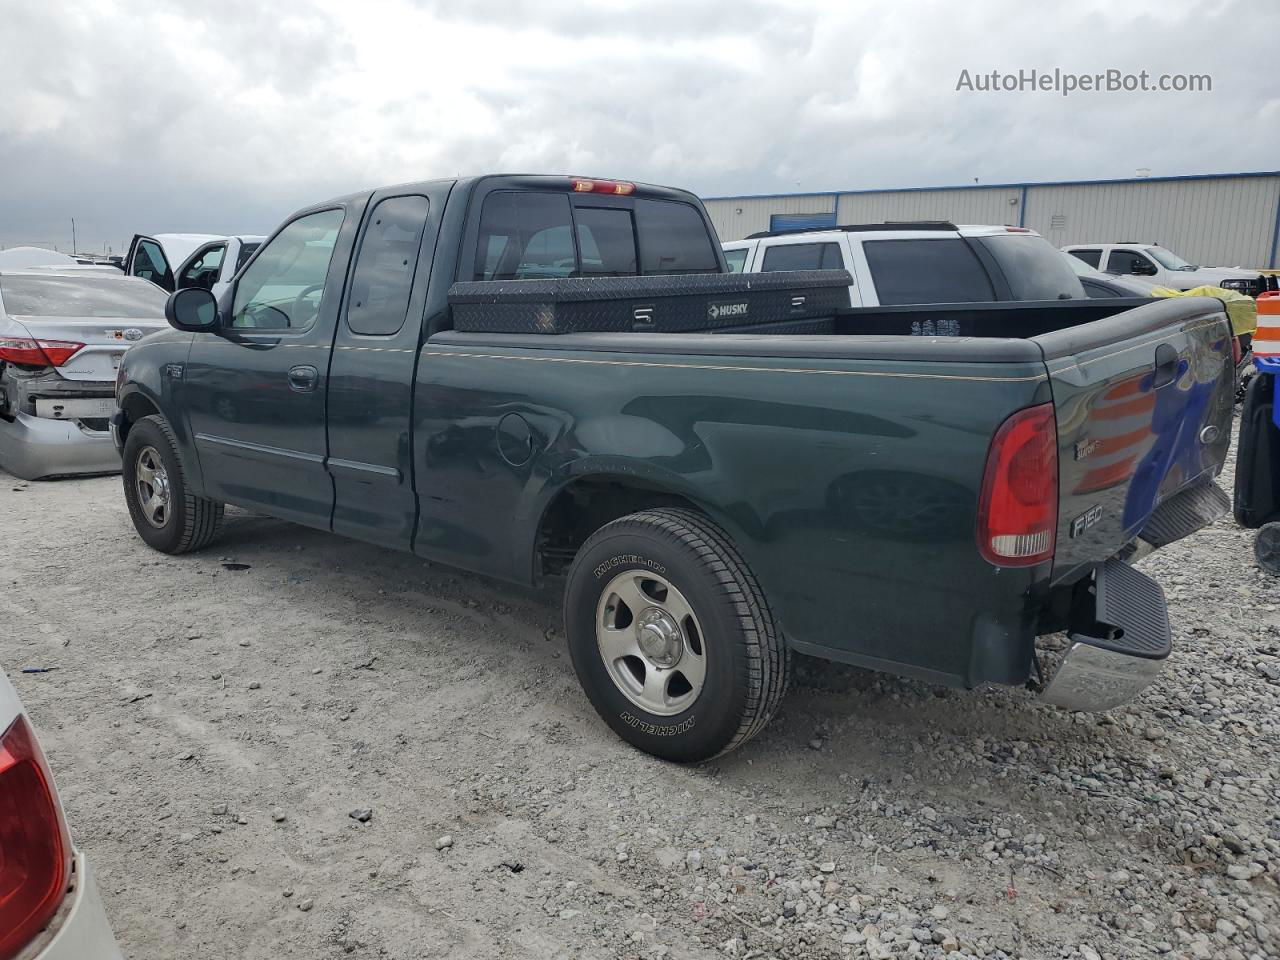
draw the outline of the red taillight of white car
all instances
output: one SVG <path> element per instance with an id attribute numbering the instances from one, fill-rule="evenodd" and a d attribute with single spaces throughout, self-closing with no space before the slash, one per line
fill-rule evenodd
<path id="1" fill-rule="evenodd" d="M 70 838 L 60 810 L 49 769 L 26 719 L 20 715 L 0 737 L 0 960 L 11 960 L 47 926 L 66 895 L 72 862 Z"/>
<path id="2" fill-rule="evenodd" d="M 11 338 L 0 338 L 0 360 L 31 367 L 59 367 L 65 364 L 85 345 L 81 343 L 39 339 Z"/>
<path id="3" fill-rule="evenodd" d="M 996 433 L 988 453 L 978 513 L 977 535 L 979 548 L 985 559 L 999 567 L 1031 566 L 1051 559 L 1055 548 L 1058 499 L 1058 459 L 1056 425 L 1052 403 L 1020 410 L 1005 420 Z"/>

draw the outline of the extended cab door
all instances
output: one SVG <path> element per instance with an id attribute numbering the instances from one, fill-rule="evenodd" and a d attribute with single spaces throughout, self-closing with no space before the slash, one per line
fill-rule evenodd
<path id="1" fill-rule="evenodd" d="M 412 388 L 436 236 L 450 185 L 424 187 L 420 194 L 391 189 L 374 194 L 360 231 L 349 284 L 342 305 L 328 378 L 328 468 L 335 494 L 333 531 L 406 550 L 411 547 L 417 513 L 413 479 Z"/>
<path id="2" fill-rule="evenodd" d="M 333 503 L 333 486 L 324 463 L 327 450 L 325 399 L 329 359 L 348 261 L 363 202 L 362 198 L 301 213 L 277 231 L 220 302 L 220 333 L 195 334 L 182 375 L 184 404 L 200 462 L 205 493 L 215 499 L 262 510 L 274 516 L 328 529 Z"/>

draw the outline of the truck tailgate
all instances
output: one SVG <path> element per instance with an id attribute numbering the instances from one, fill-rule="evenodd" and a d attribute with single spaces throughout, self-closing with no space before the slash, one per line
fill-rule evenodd
<path id="1" fill-rule="evenodd" d="M 1225 498 L 1215 487 L 1206 487 L 1221 469 L 1231 438 L 1234 373 L 1229 325 L 1221 303 L 1210 298 L 1173 299 L 1136 308 L 1099 321 L 1035 337 L 1045 354 L 1056 413 L 1059 451 L 1059 511 L 1053 580 L 1063 583 L 1108 560 L 1138 535 L 1161 528 L 1145 539 L 1169 541 L 1215 518 Z"/>

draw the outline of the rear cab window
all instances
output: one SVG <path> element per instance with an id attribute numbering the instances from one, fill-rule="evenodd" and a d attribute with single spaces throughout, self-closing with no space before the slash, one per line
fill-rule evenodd
<path id="1" fill-rule="evenodd" d="M 699 210 L 689 203 L 643 198 L 583 195 L 547 191 L 498 189 L 486 194 L 481 209 L 472 280 L 511 280 L 601 276 L 619 276 L 718 273 L 721 269 L 711 234 Z"/>
<path id="2" fill-rule="evenodd" d="M 993 301 L 996 297 L 991 281 L 980 260 L 963 238 L 938 238 L 865 240 L 862 244 L 880 304 L 889 305 Z"/>
<path id="3" fill-rule="evenodd" d="M 1074 249 L 1069 251 L 1070 255 L 1082 261 L 1095 269 L 1099 267 L 1101 253 L 1101 249 Z"/>

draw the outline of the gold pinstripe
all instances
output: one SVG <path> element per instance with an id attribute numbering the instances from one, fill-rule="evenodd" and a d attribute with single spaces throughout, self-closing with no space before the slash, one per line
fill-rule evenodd
<path id="1" fill-rule="evenodd" d="M 449 351 L 422 351 L 424 356 L 582 364 L 650 368 L 707 370 L 714 371 L 807 374 L 839 376 L 859 376 L 994 382 L 1033 382 L 1047 380 L 1046 373 L 1028 377 L 993 377 L 878 371 L 857 371 L 803 368 L 731 366 L 719 364 L 665 363 L 650 361 L 626 361 L 601 359 L 465 353 Z"/>
<path id="2" fill-rule="evenodd" d="M 936 374 L 881 371 L 858 371 L 806 368 L 733 366 L 721 364 L 667 363 L 653 361 L 631 361 L 590 358 L 549 357 L 507 354 L 487 354 L 423 350 L 423 356 L 577 364 L 669 369 L 687 369 L 729 372 L 750 372 L 903 378 L 987 382 L 1036 382 L 1048 379 L 1047 375 L 991 377 L 972 375 Z M 1149 346 L 1151 342 L 1164 338 L 1168 333 L 1159 333 L 1139 343 L 1127 346 L 1114 352 L 1091 358 L 1088 362 L 1106 359 Z M 337 345 L 333 349 L 359 352 L 414 353 L 412 349 L 402 348 Z M 330 344 L 279 343 L 278 346 L 318 349 L 330 349 Z M 1219 322 L 1213 319 L 1205 323 L 1185 328 L 1179 332 L 1190 333 Z"/>

